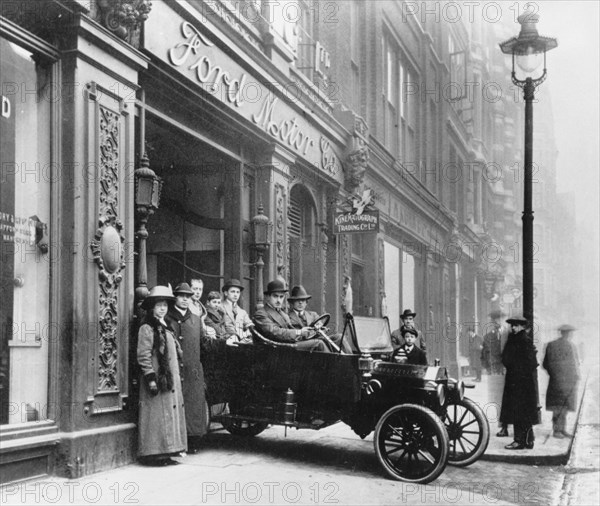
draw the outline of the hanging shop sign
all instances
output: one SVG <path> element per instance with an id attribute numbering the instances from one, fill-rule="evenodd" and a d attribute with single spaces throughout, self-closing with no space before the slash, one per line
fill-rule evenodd
<path id="1" fill-rule="evenodd" d="M 349 212 L 338 213 L 334 220 L 334 234 L 340 234 L 347 233 L 351 234 L 370 233 L 379 232 L 379 211 L 375 210 L 373 211 L 364 211 L 360 214 Z"/>

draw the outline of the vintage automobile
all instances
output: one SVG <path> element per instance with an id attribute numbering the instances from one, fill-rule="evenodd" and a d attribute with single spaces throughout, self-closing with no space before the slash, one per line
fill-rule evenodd
<path id="1" fill-rule="evenodd" d="M 319 430 L 341 421 L 348 424 L 362 439 L 374 431 L 374 448 L 379 461 L 388 475 L 395 479 L 415 483 L 428 483 L 440 475 L 448 463 L 463 466 L 473 463 L 485 452 L 489 439 L 489 425 L 484 413 L 475 403 L 464 396 L 464 383 L 448 378 L 445 367 L 408 365 L 391 361 L 393 350 L 389 322 L 384 318 L 354 317 L 347 313 L 342 339 L 349 339 L 356 354 L 301 352 L 286 344 L 273 342 L 254 330 L 255 344 L 235 347 L 224 346 L 205 354 L 203 359 L 209 404 L 228 404 L 229 410 L 212 417 L 212 421 L 220 422 L 231 434 L 253 437 L 272 425 Z M 330 315 L 323 315 L 314 324 L 315 332 L 328 341 L 325 329 Z"/>

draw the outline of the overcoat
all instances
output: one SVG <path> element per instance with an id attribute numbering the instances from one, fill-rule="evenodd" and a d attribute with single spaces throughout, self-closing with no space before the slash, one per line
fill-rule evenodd
<path id="1" fill-rule="evenodd" d="M 304 313 L 306 320 L 306 325 L 302 322 L 297 312 L 292 309 L 288 313 L 289 318 L 293 327 L 297 329 L 301 329 L 306 326 L 310 326 L 319 316 L 316 312 L 305 310 Z"/>
<path id="2" fill-rule="evenodd" d="M 169 359 L 168 363 L 172 376 L 173 383 L 171 391 L 161 391 L 155 396 L 151 395 L 147 385 L 147 378 L 158 376 L 159 366 L 155 336 L 158 331 L 154 326 L 148 323 L 143 323 L 138 331 L 137 360 L 141 371 L 139 403 L 138 444 L 138 456 L 154 456 L 175 454 L 187 450 L 187 444 L 184 403 L 179 372 L 178 355 L 180 351 L 175 339 L 174 333 L 169 329 L 165 327 L 165 345 L 167 349 Z"/>
<path id="3" fill-rule="evenodd" d="M 569 411 L 574 411 L 576 407 L 577 391 L 578 382 L 580 378 L 579 373 L 579 364 L 578 355 L 575 347 L 567 337 L 562 337 L 547 344 L 545 356 L 542 364 L 549 374 L 549 382 L 546 397 L 546 409 L 551 411 L 563 409 Z"/>
<path id="4" fill-rule="evenodd" d="M 216 309 L 212 307 L 207 307 L 207 315 L 205 321 L 206 326 L 214 329 L 216 333 L 216 338 L 220 339 L 227 337 L 226 327 L 224 319 L 224 312 L 220 309 Z"/>
<path id="5" fill-rule="evenodd" d="M 183 354 L 183 370 L 182 375 L 183 395 L 185 403 L 185 417 L 188 436 L 197 437 L 203 436 L 207 433 L 208 416 L 206 402 L 204 373 L 201 361 L 201 346 L 202 328 L 200 318 L 187 309 L 184 315 L 172 306 L 168 312 L 167 317 L 171 325 L 175 329 Z"/>
<path id="6" fill-rule="evenodd" d="M 516 334 L 511 333 L 508 338 L 502 354 L 502 363 L 506 369 L 505 380 L 500 417 L 500 422 L 506 424 L 540 424 L 540 415 L 538 407 L 538 390 L 536 349 L 530 336 L 524 330 Z"/>
<path id="7" fill-rule="evenodd" d="M 294 343 L 301 340 L 301 338 L 293 327 L 288 314 L 284 310 L 279 311 L 268 303 L 265 303 L 263 308 L 257 310 L 254 316 L 254 321 L 259 332 L 267 338 L 277 342 Z"/>

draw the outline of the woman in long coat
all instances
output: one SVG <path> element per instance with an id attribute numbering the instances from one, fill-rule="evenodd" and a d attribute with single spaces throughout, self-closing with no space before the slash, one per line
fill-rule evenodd
<path id="1" fill-rule="evenodd" d="M 504 387 L 500 417 L 500 422 L 505 425 L 514 424 L 514 442 L 504 447 L 511 450 L 530 449 L 534 446 L 534 437 L 532 425 L 540 423 L 539 417 L 538 398 L 537 364 L 536 349 L 531 338 L 525 329 L 529 322 L 524 317 L 515 317 L 507 320 L 511 327 L 511 332 L 502 353 L 502 362 L 506 370 Z"/>
<path id="2" fill-rule="evenodd" d="M 174 298 L 170 288 L 156 285 L 141 305 L 148 312 L 138 331 L 137 360 L 141 371 L 138 434 L 138 453 L 141 463 L 148 465 L 166 465 L 178 463 L 169 458 L 187 450 L 184 405 L 178 359 L 181 352 L 174 333 L 165 320 L 169 305 L 173 304 Z"/>
<path id="3" fill-rule="evenodd" d="M 568 412 L 576 410 L 577 390 L 579 378 L 579 358 L 575 347 L 571 342 L 570 337 L 575 328 L 569 325 L 564 325 L 558 328 L 561 333 L 561 338 L 548 343 L 543 364 L 549 375 L 549 382 L 546 397 L 546 409 L 553 412 L 553 436 L 559 438 L 572 436 L 566 430 L 566 417 Z"/>
<path id="4" fill-rule="evenodd" d="M 201 361 L 201 340 L 203 336 L 203 329 L 200 317 L 190 310 L 193 292 L 187 283 L 181 283 L 175 289 L 176 302 L 174 307 L 169 308 L 167 319 L 175 331 L 183 353 L 183 370 L 182 374 L 183 394 L 185 405 L 185 414 L 189 453 L 197 453 L 200 447 L 201 439 L 207 432 L 209 416 L 205 393 L 206 387 L 203 367 Z"/>

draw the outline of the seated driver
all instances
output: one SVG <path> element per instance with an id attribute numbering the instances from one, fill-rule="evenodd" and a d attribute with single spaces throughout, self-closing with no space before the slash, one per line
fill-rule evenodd
<path id="1" fill-rule="evenodd" d="M 306 351 L 329 351 L 323 340 L 311 338 L 315 331 L 307 325 L 300 328 L 294 328 L 290 318 L 283 308 L 285 300 L 285 295 L 288 291 L 285 281 L 282 279 L 276 279 L 268 283 L 265 293 L 265 302 L 263 308 L 256 311 L 253 318 L 257 331 L 266 338 L 278 342 L 292 344 L 295 349 Z"/>
<path id="2" fill-rule="evenodd" d="M 309 326 L 320 316 L 315 312 L 307 310 L 308 301 L 312 296 L 308 294 L 302 285 L 298 285 L 293 287 L 290 294 L 287 299 L 290 304 L 291 302 L 291 308 L 288 312 L 290 320 L 294 328 L 299 329 Z"/>

